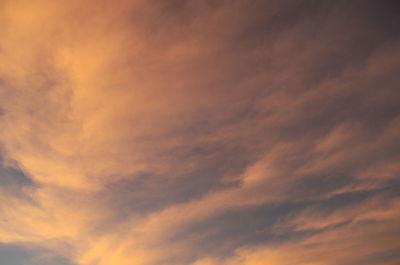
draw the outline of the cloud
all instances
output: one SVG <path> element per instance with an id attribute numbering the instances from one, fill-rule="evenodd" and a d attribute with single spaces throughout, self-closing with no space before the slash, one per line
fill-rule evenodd
<path id="1" fill-rule="evenodd" d="M 399 246 L 396 239 L 399 227 L 398 222 L 398 198 L 388 203 L 381 198 L 375 198 L 364 203 L 336 210 L 332 213 L 327 215 L 323 213 L 324 209 L 315 210 L 307 209 L 291 219 L 285 225 L 290 224 L 294 230 L 303 229 L 320 231 L 298 240 L 281 244 L 255 246 L 237 249 L 234 255 L 222 260 L 208 257 L 197 261 L 192 264 L 227 264 L 231 265 L 236 264 L 244 265 L 267 264 L 279 265 L 284 264 L 322 264 L 326 265 L 333 264 L 395 264 L 399 259 L 398 250 Z"/>
<path id="2" fill-rule="evenodd" d="M 0 7 L 0 88 L 0 143 L 3 166 L 0 171 L 0 242 L 47 249 L 80 265 L 136 264 L 141 265 L 166 264 L 226 265 L 285 264 L 389 264 L 396 261 L 398 226 L 399 123 L 400 119 L 398 84 L 399 53 L 395 14 L 390 12 L 399 6 L 390 1 L 380 4 L 340 1 L 336 3 L 275 1 L 140 1 L 60 1 L 37 0 L 33 1 L 4 1 Z"/>

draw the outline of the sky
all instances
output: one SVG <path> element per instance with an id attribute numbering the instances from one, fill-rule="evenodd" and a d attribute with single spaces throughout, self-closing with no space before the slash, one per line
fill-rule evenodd
<path id="1" fill-rule="evenodd" d="M 400 2 L 396 0 L 251 0 L 0 0 L 0 265 L 400 265 Z"/>

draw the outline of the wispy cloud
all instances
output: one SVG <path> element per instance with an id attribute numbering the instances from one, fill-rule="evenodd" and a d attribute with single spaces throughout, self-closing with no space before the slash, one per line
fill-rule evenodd
<path id="1" fill-rule="evenodd" d="M 0 5 L 0 141 L 2 164 L 0 171 L 0 243 L 34 249 L 39 256 L 30 263 L 41 261 L 41 253 L 55 253 L 78 265 L 138 264 L 251 265 L 263 264 L 280 265 L 298 264 L 329 265 L 366 264 L 394 265 L 399 259 L 399 222 L 400 94 L 398 90 L 400 62 L 399 35 L 396 1 L 363 2 L 359 1 L 236 1 L 76 1 L 35 0 L 31 1 L 3 1 Z"/>

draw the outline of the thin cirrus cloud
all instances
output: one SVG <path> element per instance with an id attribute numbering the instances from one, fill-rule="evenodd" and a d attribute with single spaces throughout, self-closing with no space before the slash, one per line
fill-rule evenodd
<path id="1" fill-rule="evenodd" d="M 169 1 L 91 1 L 10 1 L 0 4 L 0 102 L 1 106 L 0 137 L 1 156 L 0 185 L 0 263 L 21 264 L 132 265 L 178 264 L 187 265 L 285 265 L 294 264 L 332 265 L 363 264 L 394 265 L 400 261 L 399 229 L 400 115 L 398 86 L 400 63 L 399 34 L 396 1 Z"/>

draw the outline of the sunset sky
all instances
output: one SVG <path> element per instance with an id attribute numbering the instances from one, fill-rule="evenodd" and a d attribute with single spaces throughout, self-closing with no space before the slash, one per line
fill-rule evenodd
<path id="1" fill-rule="evenodd" d="M 400 265 L 400 1 L 396 0 L 0 0 L 0 265 Z"/>

